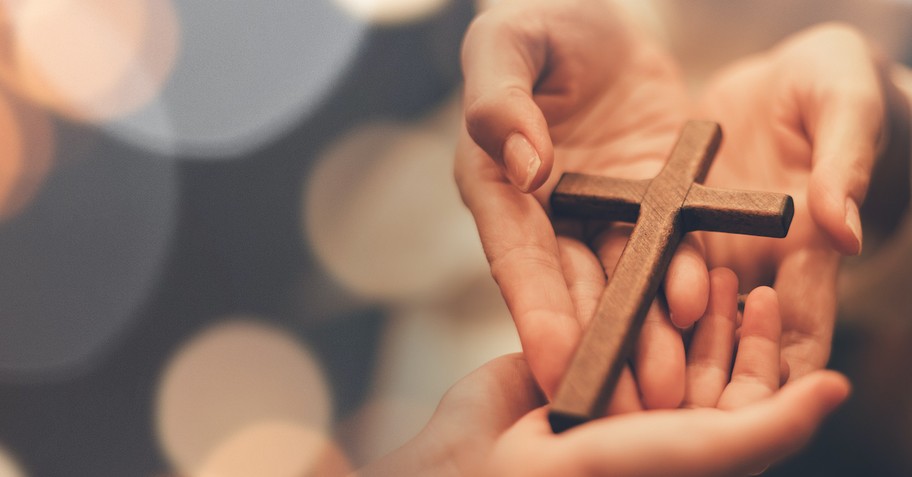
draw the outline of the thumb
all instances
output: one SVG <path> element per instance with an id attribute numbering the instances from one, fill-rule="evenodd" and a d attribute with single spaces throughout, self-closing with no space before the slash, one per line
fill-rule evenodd
<path id="1" fill-rule="evenodd" d="M 462 52 L 462 63 L 465 80 L 464 102 L 466 127 L 471 138 L 496 162 L 501 166 L 510 182 L 523 192 L 533 192 L 546 181 L 553 163 L 553 148 L 543 113 L 533 98 L 533 89 L 546 63 L 547 49 L 547 38 L 545 34 L 509 15 L 491 11 L 480 16 L 473 22 L 466 35 Z"/>
<path id="2" fill-rule="evenodd" d="M 859 208 L 867 192 L 872 170 L 882 137 L 885 118 L 884 98 L 876 61 L 867 53 L 867 45 L 853 32 L 838 29 L 832 33 L 846 57 L 815 73 L 799 103 L 803 121 L 812 142 L 812 170 L 808 191 L 808 204 L 813 220 L 831 239 L 836 249 L 844 254 L 860 254 L 862 247 L 862 231 Z"/>
<path id="3" fill-rule="evenodd" d="M 882 116 L 876 113 L 866 112 L 878 108 L 870 105 L 858 106 L 844 104 L 828 106 L 822 109 L 835 111 L 823 114 L 814 131 L 812 169 L 808 190 L 808 205 L 813 220 L 832 240 L 837 250 L 844 254 L 856 255 L 861 253 L 863 236 L 859 208 L 867 191 L 879 141 Z"/>

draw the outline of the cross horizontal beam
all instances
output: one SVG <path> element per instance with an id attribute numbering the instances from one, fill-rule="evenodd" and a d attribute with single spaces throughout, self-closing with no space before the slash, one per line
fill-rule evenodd
<path id="1" fill-rule="evenodd" d="M 653 180 L 637 181 L 569 173 L 563 175 L 551 199 L 552 210 L 558 215 L 632 222 L 636 224 L 599 302 L 594 316 L 580 343 L 555 395 L 549 415 L 553 431 L 558 432 L 596 417 L 602 413 L 636 341 L 645 316 L 656 295 L 675 249 L 686 232 L 702 230 L 780 237 L 787 235 L 794 209 L 792 198 L 783 194 L 737 191 L 709 188 L 698 184 L 704 180 L 721 141 L 721 130 L 716 123 L 691 121 L 686 124 L 664 168 Z"/>

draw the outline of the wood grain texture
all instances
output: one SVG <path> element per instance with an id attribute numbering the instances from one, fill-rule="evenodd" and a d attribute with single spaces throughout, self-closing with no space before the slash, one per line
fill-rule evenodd
<path id="1" fill-rule="evenodd" d="M 564 174 L 552 197 L 552 209 L 555 214 L 618 221 L 637 221 L 633 231 L 597 306 L 595 315 L 583 337 L 555 395 L 549 415 L 553 431 L 558 432 L 601 415 L 638 337 L 640 329 L 678 244 L 687 231 L 708 230 L 781 237 L 787 233 L 793 210 L 791 198 L 781 194 L 730 191 L 708 188 L 695 183 L 704 180 L 721 141 L 721 129 L 713 122 L 692 121 L 687 123 L 663 170 L 652 181 L 632 181 L 579 174 Z"/>
<path id="2" fill-rule="evenodd" d="M 550 203 L 554 213 L 561 216 L 586 218 L 606 216 L 618 221 L 635 222 L 639 214 L 641 202 L 651 181 L 647 180 L 629 180 L 570 173 L 564 173 L 551 196 Z"/>
<path id="3" fill-rule="evenodd" d="M 709 231 L 782 238 L 786 236 L 794 213 L 794 204 L 792 198 L 784 194 L 713 189 L 699 184 L 693 184 L 683 205 L 682 212 L 686 231 Z"/>

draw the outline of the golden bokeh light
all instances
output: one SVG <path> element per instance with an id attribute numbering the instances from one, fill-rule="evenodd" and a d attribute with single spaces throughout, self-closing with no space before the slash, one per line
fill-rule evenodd
<path id="1" fill-rule="evenodd" d="M 397 448 L 417 434 L 427 423 L 445 392 L 456 382 L 492 358 L 521 350 L 517 334 L 496 285 L 484 270 L 473 286 L 469 287 L 452 303 L 428 307 L 413 307 L 392 313 L 382 335 L 375 366 L 373 385 L 367 402 L 347 419 L 342 427 L 354 461 L 360 465 L 375 460 Z"/>
<path id="2" fill-rule="evenodd" d="M 230 462 L 244 456 L 234 456 L 236 450 L 248 445 L 261 445 L 261 439 L 274 440 L 276 435 L 300 434 L 300 427 L 317 434 L 326 433 L 332 414 L 330 394 L 320 366 L 314 356 L 292 335 L 265 323 L 249 319 L 232 318 L 205 330 L 176 353 L 161 378 L 156 405 L 156 423 L 161 447 L 176 471 L 188 475 L 196 475 L 208 465 L 221 470 L 226 458 Z M 283 424 L 291 427 L 273 424 L 262 430 L 238 437 L 238 432 L 265 421 Z"/>
<path id="3" fill-rule="evenodd" d="M 19 463 L 7 450 L 0 446 L 0 477 L 26 477 L 26 474 L 22 467 Z"/>
<path id="4" fill-rule="evenodd" d="M 432 15 L 441 10 L 448 4 L 450 0 L 335 0 L 342 8 L 356 17 L 371 23 L 386 25 L 393 25 L 414 22 Z"/>
<path id="5" fill-rule="evenodd" d="M 178 47 L 178 22 L 170 0 L 41 0 L 18 2 L 5 2 L 0 8 L 5 32 L 0 59 L 0 80 L 7 87 L 30 99 L 72 119 L 92 121 L 103 121 L 129 113 L 141 107 L 155 97 L 163 85 L 174 63 Z"/>
<path id="6" fill-rule="evenodd" d="M 304 426 L 283 422 L 271 422 L 267 421 L 250 425 L 232 435 L 211 452 L 195 475 L 199 477 L 337 477 L 348 475 L 352 470 L 347 458 L 338 446 L 323 433 Z"/>
<path id="7" fill-rule="evenodd" d="M 40 190 L 52 167 L 55 138 L 50 120 L 43 112 L 32 106 L 0 92 L 0 223 L 14 216 L 26 207 Z"/>
<path id="8" fill-rule="evenodd" d="M 471 216 L 461 202 L 452 175 L 452 168 L 460 110 L 454 101 L 413 124 L 373 123 L 351 132 L 325 150 L 313 171 L 308 174 L 304 197 L 304 219 L 307 236 L 322 264 L 343 285 L 364 298 L 394 301 L 418 298 L 427 301 L 455 288 L 481 270 L 485 273 L 487 269 Z"/>

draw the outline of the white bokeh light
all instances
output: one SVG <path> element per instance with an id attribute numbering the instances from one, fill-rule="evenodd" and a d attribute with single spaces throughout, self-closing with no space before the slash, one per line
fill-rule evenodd
<path id="1" fill-rule="evenodd" d="M 357 17 L 373 23 L 389 25 L 413 22 L 427 17 L 442 10 L 452 0 L 334 0 L 345 10 Z"/>
<path id="2" fill-rule="evenodd" d="M 107 130 L 130 141 L 158 151 L 173 152 L 169 147 L 173 144 L 180 153 L 201 158 L 218 159 L 232 158 L 259 147 L 283 133 L 323 103 L 358 52 L 369 26 L 343 12 L 330 0 L 277 0 L 265 3 L 242 0 L 223 0 L 216 3 L 187 0 L 174 0 L 175 7 L 181 26 L 180 55 L 167 83 L 157 99 L 135 113 L 104 125 Z"/>
<path id="3" fill-rule="evenodd" d="M 265 422 L 284 423 L 293 429 L 303 429 L 325 436 L 332 414 L 332 401 L 321 367 L 312 353 L 291 335 L 276 327 L 248 318 L 231 318 L 205 330 L 182 347 L 174 356 L 161 378 L 157 397 L 156 422 L 161 447 L 175 469 L 187 475 L 197 475 L 206 465 L 220 467 L 226 459 L 231 460 L 235 448 L 255 444 L 256 439 L 231 442 L 241 431 Z M 307 461 L 292 461 L 287 465 L 294 466 Z"/>
<path id="4" fill-rule="evenodd" d="M 11 381 L 52 380 L 75 376 L 90 369 L 137 317 L 156 281 L 169 250 L 176 219 L 177 197 L 177 169 L 174 163 L 163 161 L 117 142 L 61 126 L 58 130 L 56 164 L 36 195 L 13 217 L 0 223 L 0 320 L 4 324 L 0 337 L 0 379 Z"/>

